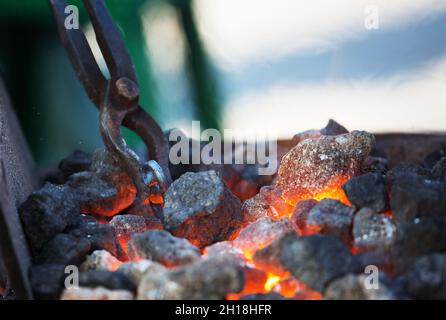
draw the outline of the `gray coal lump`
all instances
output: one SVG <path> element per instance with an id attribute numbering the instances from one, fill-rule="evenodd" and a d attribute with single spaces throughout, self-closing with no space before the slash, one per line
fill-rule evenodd
<path id="1" fill-rule="evenodd" d="M 133 300 L 134 296 L 131 291 L 123 290 L 110 290 L 103 287 L 89 288 L 80 287 L 76 289 L 65 289 L 61 296 L 61 300 L 85 300 L 89 301 L 96 300 Z"/>
<path id="2" fill-rule="evenodd" d="M 78 172 L 87 171 L 91 165 L 92 161 L 92 155 L 83 151 L 79 150 L 75 150 L 75 151 L 65 158 L 59 163 L 59 169 L 67 179 L 71 175 Z"/>
<path id="3" fill-rule="evenodd" d="M 260 218 L 267 217 L 273 217 L 274 213 L 268 202 L 264 198 L 261 194 L 258 194 L 253 197 L 245 201 L 242 206 L 243 226 L 246 226 Z"/>
<path id="4" fill-rule="evenodd" d="M 383 276 L 377 278 L 377 283 L 378 282 L 376 287 L 372 286 L 368 288 L 366 284 L 372 285 L 366 274 L 349 274 L 347 275 L 335 280 L 328 286 L 323 295 L 324 299 L 329 300 L 394 300 L 399 298 L 398 290 L 394 288 L 391 281 Z"/>
<path id="5" fill-rule="evenodd" d="M 446 219 L 446 182 L 435 181 L 413 173 L 398 173 L 393 179 L 393 183 L 390 194 L 390 202 L 391 208 L 394 213 L 396 222 L 398 224 L 415 221 L 415 219 Z"/>
<path id="6" fill-rule="evenodd" d="M 315 233 L 319 233 L 336 236 L 346 244 L 350 245 L 352 241 L 351 230 L 356 209 L 352 206 L 348 206 L 337 200 L 333 199 L 325 198 L 311 208 L 306 216 L 306 220 L 305 222 L 303 216 L 299 223 L 304 227 L 300 229 L 303 234 L 310 235 Z"/>
<path id="7" fill-rule="evenodd" d="M 351 253 L 348 247 L 335 237 L 323 235 L 316 235 L 305 237 L 300 237 L 291 234 L 283 238 L 282 247 L 280 258 L 282 263 L 291 273 L 296 278 L 302 281 L 315 290 L 321 292 L 325 291 L 324 290 L 331 281 L 348 273 L 355 273 L 359 268 L 359 263 Z"/>
<path id="8" fill-rule="evenodd" d="M 69 227 L 77 225 L 80 219 L 79 200 L 69 187 L 62 185 L 55 185 L 47 182 L 41 189 L 31 194 L 28 198 L 19 208 L 19 214 L 31 248 L 34 253 L 40 252 L 44 244 Z"/>
<path id="9" fill-rule="evenodd" d="M 342 187 L 345 192 L 347 197 L 351 203 L 359 208 L 367 207 L 379 212 L 384 212 L 387 207 L 387 196 L 384 176 L 377 173 L 369 173 L 361 176 L 353 177 L 346 182 Z"/>
<path id="10" fill-rule="evenodd" d="M 432 170 L 432 174 L 436 179 L 446 181 L 446 157 L 444 157 L 440 159 L 433 168 Z"/>
<path id="11" fill-rule="evenodd" d="M 89 271 L 87 272 L 81 272 L 79 275 L 79 285 L 82 287 L 91 287 L 89 288 L 103 287 L 112 290 L 126 290 L 132 292 L 136 292 L 136 287 L 126 274 L 119 272 L 103 271 Z"/>
<path id="12" fill-rule="evenodd" d="M 132 237 L 133 235 L 143 233 L 149 230 L 162 230 L 163 226 L 161 222 L 156 217 L 150 216 L 141 216 L 128 214 L 114 216 L 109 223 L 121 245 L 126 247 L 128 242 Z"/>
<path id="13" fill-rule="evenodd" d="M 417 258 L 427 255 L 437 253 L 446 253 L 446 220 L 419 219 L 414 222 L 403 223 L 397 226 L 393 242 L 390 250 L 393 264 L 397 273 L 405 272 Z"/>
<path id="14" fill-rule="evenodd" d="M 118 271 L 126 275 L 132 282 L 136 287 L 138 287 L 142 279 L 146 274 L 150 274 L 151 277 L 156 277 L 155 273 L 156 274 L 163 274 L 168 271 L 163 265 L 151 260 L 141 260 L 137 261 L 132 261 L 124 263 L 119 267 Z"/>
<path id="15" fill-rule="evenodd" d="M 244 288 L 244 268 L 237 260 L 233 260 L 229 257 L 209 257 L 185 266 L 174 268 L 163 274 L 156 273 L 156 277 L 149 273 L 143 278 L 138 289 L 138 294 L 137 296 L 139 300 L 209 300 L 224 299 L 228 293 L 238 293 Z"/>
<path id="16" fill-rule="evenodd" d="M 433 254 L 418 258 L 408 271 L 408 272 L 401 276 L 399 280 L 409 296 L 415 299 L 446 299 L 446 254 Z"/>
<path id="17" fill-rule="evenodd" d="M 357 212 L 354 218 L 353 229 L 354 246 L 360 251 L 367 251 L 379 249 L 387 250 L 393 242 L 396 230 L 396 227 L 392 219 L 384 214 L 379 214 L 368 208 L 363 208 Z"/>
<path id="18" fill-rule="evenodd" d="M 243 251 L 244 254 L 250 256 L 254 254 L 259 248 L 262 248 L 268 245 L 275 240 L 290 232 L 295 231 L 294 226 L 286 216 L 279 220 L 274 220 L 268 217 L 264 217 L 257 220 L 242 230 L 232 243 L 237 248 Z"/>
<path id="19" fill-rule="evenodd" d="M 241 204 L 239 199 L 233 195 L 222 180 L 215 171 L 205 171 L 196 173 L 188 173 L 184 174 L 178 179 L 171 184 L 165 196 L 164 216 L 165 229 L 169 231 L 176 236 L 188 239 L 192 243 L 198 247 L 202 248 L 216 242 L 226 240 L 240 227 L 242 223 Z"/>
<path id="20" fill-rule="evenodd" d="M 31 287 L 33 294 L 36 299 L 49 299 L 53 300 L 58 299 L 63 290 L 64 286 L 64 281 L 66 277 L 65 270 L 66 266 L 62 264 L 43 264 L 31 266 L 29 273 Z"/>
<path id="21" fill-rule="evenodd" d="M 317 201 L 313 199 L 308 199 L 310 200 L 299 201 L 293 210 L 291 217 L 291 220 L 295 225 L 301 234 L 305 234 L 306 225 L 309 213 L 314 206 L 318 204 L 318 201 Z"/>
<path id="22" fill-rule="evenodd" d="M 63 234 L 61 233 L 54 238 L 45 245 L 40 254 L 35 257 L 34 263 L 39 264 L 52 264 L 75 265 L 79 265 L 83 262 L 85 257 L 91 251 L 91 243 L 86 239 L 80 239 L 68 234 Z"/>
<path id="23" fill-rule="evenodd" d="M 122 262 L 117 259 L 106 250 L 96 250 L 89 254 L 86 258 L 84 262 L 79 267 L 80 271 L 114 271 L 121 266 Z"/>
<path id="24" fill-rule="evenodd" d="M 141 234 L 135 234 L 128 244 L 127 251 L 131 260 L 148 259 L 158 262 L 168 267 L 172 267 L 190 263 L 200 258 L 200 250 L 185 239 L 179 238 L 172 235 L 168 232 L 163 230 L 151 230 Z"/>
<path id="25" fill-rule="evenodd" d="M 355 273 L 359 271 L 360 267 L 359 261 L 352 255 L 348 247 L 343 244 L 338 238 L 325 235 L 299 236 L 294 233 L 289 233 L 284 236 L 263 249 L 258 251 L 254 256 L 255 265 L 264 265 L 279 274 L 288 271 L 297 279 L 318 292 L 323 292 L 330 282 L 349 273 Z"/>
<path id="26" fill-rule="evenodd" d="M 83 240 L 88 240 L 91 245 L 91 250 L 105 250 L 109 252 L 114 256 L 120 259 L 124 256 L 124 254 L 116 236 L 111 225 L 109 224 L 102 224 L 95 221 L 91 221 L 87 219 L 81 219 L 84 221 L 75 228 L 71 229 L 67 231 L 70 235 L 78 239 Z"/>
<path id="27" fill-rule="evenodd" d="M 313 138 L 317 138 L 323 136 L 333 136 L 348 133 L 349 131 L 344 127 L 335 121 L 331 119 L 330 119 L 326 126 L 324 128 L 317 130 L 308 130 L 294 135 L 292 141 L 294 145 L 295 145 L 302 141 L 306 139 Z"/>
<path id="28" fill-rule="evenodd" d="M 333 136 L 322 136 L 318 138 L 303 140 L 290 150 L 282 159 L 277 176 L 276 186 L 282 190 L 285 198 L 289 201 L 297 201 L 300 194 L 305 194 L 309 198 L 322 191 L 328 186 L 340 179 L 356 176 L 360 173 L 362 163 L 367 158 L 375 143 L 375 139 L 373 135 L 367 132 L 361 131 L 352 131 L 354 132 Z"/>

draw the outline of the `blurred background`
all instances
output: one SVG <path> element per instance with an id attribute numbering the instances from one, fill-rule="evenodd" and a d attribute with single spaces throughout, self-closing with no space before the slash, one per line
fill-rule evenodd
<path id="1" fill-rule="evenodd" d="M 110 12 L 121 29 L 136 67 L 141 91 L 141 104 L 166 130 L 175 127 L 190 130 L 192 120 L 200 120 L 203 128 L 235 128 L 256 132 L 267 130 L 287 139 L 299 131 L 323 127 L 330 117 L 351 129 L 361 129 L 376 132 L 446 132 L 446 1 L 442 0 L 335 0 L 190 0 L 106 0 Z M 76 149 L 92 151 L 102 144 L 98 128 L 98 114 L 77 79 L 59 38 L 46 0 L 0 0 L 0 74 L 5 82 L 38 165 L 52 165 Z M 81 1 L 69 1 L 79 7 L 81 24 L 101 66 L 105 66 L 96 44 L 93 31 Z M 364 25 L 370 14 L 370 4 L 378 10 L 379 28 L 369 30 Z M 141 147 L 140 139 L 125 130 L 128 142 L 136 149 Z"/>

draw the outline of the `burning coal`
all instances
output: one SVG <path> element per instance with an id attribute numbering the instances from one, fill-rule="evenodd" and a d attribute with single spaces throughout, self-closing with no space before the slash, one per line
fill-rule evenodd
<path id="1" fill-rule="evenodd" d="M 331 121 L 325 129 L 295 135 L 295 145 L 282 157 L 277 175 L 259 179 L 251 165 L 181 165 L 172 167 L 174 181 L 163 198 L 158 201 L 164 208 L 164 221 L 160 221 L 152 210 L 137 201 L 133 184 L 104 150 L 97 151 L 93 157 L 76 155 L 76 160 L 64 162 L 57 180 L 31 195 L 21 207 L 20 214 L 34 256 L 31 279 L 36 297 L 72 299 L 250 299 L 339 299 L 348 298 L 371 299 L 430 296 L 443 297 L 445 290 L 433 285 L 419 275 L 417 270 L 426 269 L 436 274 L 446 284 L 445 260 L 446 226 L 444 222 L 446 181 L 439 164 L 434 169 L 402 166 L 387 170 L 385 159 L 371 155 L 376 140 L 370 133 L 359 131 L 351 132 Z M 78 265 L 80 270 L 80 291 L 70 292 L 62 287 L 65 265 Z M 380 289 L 372 294 L 364 286 L 364 266 L 377 265 L 382 272 L 379 279 Z M 76 166 L 76 161 L 89 162 L 90 166 Z M 415 278 L 415 284 L 408 283 Z"/>

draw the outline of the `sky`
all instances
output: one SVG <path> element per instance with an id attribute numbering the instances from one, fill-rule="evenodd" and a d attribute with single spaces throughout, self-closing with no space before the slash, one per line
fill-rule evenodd
<path id="1" fill-rule="evenodd" d="M 224 127 L 249 129 L 254 132 L 266 127 L 281 137 L 289 137 L 300 131 L 322 127 L 331 117 L 350 129 L 360 129 L 375 132 L 427 132 L 446 131 L 446 0 L 314 0 L 310 2 L 297 0 L 195 0 L 195 8 L 200 33 L 217 70 L 224 95 Z M 379 28 L 370 30 L 365 27 L 372 17 L 373 22 L 379 21 Z"/>

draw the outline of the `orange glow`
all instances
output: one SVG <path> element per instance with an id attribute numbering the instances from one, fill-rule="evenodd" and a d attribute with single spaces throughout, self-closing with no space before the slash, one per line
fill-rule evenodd
<path id="1" fill-rule="evenodd" d="M 245 274 L 244 287 L 241 292 L 228 294 L 225 299 L 232 300 L 237 300 L 246 295 L 274 292 L 279 294 L 286 298 L 308 300 L 316 300 L 322 298 L 321 294 L 313 290 L 284 270 L 280 264 L 270 263 L 266 265 L 257 265 L 253 258 L 254 253 L 267 246 L 275 239 L 264 237 L 254 241 L 249 234 L 250 241 L 230 242 L 232 247 L 241 251 L 243 255 L 241 259 L 244 266 Z M 329 184 L 317 191 L 310 190 L 303 193 L 285 196 L 280 189 L 270 186 L 262 191 L 266 201 L 275 212 L 274 219 L 280 219 L 285 216 L 290 218 L 297 203 L 304 200 L 313 199 L 317 201 L 327 198 L 335 199 L 347 205 L 351 205 L 341 186 L 350 178 L 346 176 L 340 176 L 332 179 Z M 136 190 L 129 180 L 117 186 L 118 196 L 114 198 L 83 205 L 82 212 L 98 215 L 98 222 L 105 224 L 115 214 L 132 203 L 136 196 Z M 118 234 L 117 239 L 122 248 L 124 253 L 122 261 L 129 259 L 127 253 L 127 244 L 132 236 Z M 151 203 L 163 205 L 165 199 L 159 194 L 152 194 L 145 199 L 144 204 Z M 299 230 L 301 235 L 318 233 L 320 230 L 318 226 L 314 226 L 303 231 Z M 242 229 L 233 233 L 228 242 L 234 240 Z M 110 267 L 115 270 L 120 266 L 121 261 Z M 392 210 L 383 213 L 389 216 L 393 216 Z M 202 249 L 202 254 L 206 256 L 206 249 Z M 139 257 L 134 257 L 133 261 L 138 261 Z M 193 244 L 198 245 L 193 241 L 189 241 Z M 351 250 L 355 253 L 355 247 Z"/>
<path id="2" fill-rule="evenodd" d="M 127 253 L 127 245 L 130 239 L 128 238 L 130 237 L 120 236 L 118 234 L 117 239 L 121 247 L 125 253 L 126 255 Z"/>
<path id="3" fill-rule="evenodd" d="M 299 234 L 302 236 L 307 236 L 316 234 L 320 232 L 322 228 L 322 226 L 318 225 L 306 225 L 305 227 L 301 228 L 299 228 Z"/>
<path id="4" fill-rule="evenodd" d="M 283 195 L 282 198 L 288 205 L 288 208 L 285 206 L 282 207 L 287 209 L 277 212 L 277 218 L 280 219 L 285 216 L 287 217 L 291 217 L 293 210 L 297 203 L 301 201 L 313 199 L 319 201 L 323 199 L 328 198 L 334 199 L 339 201 L 346 205 L 351 205 L 351 204 L 341 186 L 350 178 L 347 176 L 341 176 L 332 180 L 331 183 L 321 190 L 317 192 L 310 192 L 298 194 L 292 196 L 287 198 Z"/>
<path id="5" fill-rule="evenodd" d="M 301 290 L 306 287 L 305 286 L 295 279 L 290 276 L 286 277 L 287 276 L 283 276 L 280 282 L 274 287 L 274 291 L 275 291 L 288 298 L 292 298 L 295 297 L 297 290 Z"/>
<path id="6" fill-rule="evenodd" d="M 229 293 L 231 294 L 227 294 L 225 298 L 227 300 L 239 300 L 241 295 L 242 294 L 235 294 Z"/>
<path id="7" fill-rule="evenodd" d="M 97 222 L 100 224 L 108 224 L 109 222 L 110 221 L 106 218 L 102 217 L 96 217 Z"/>
<path id="8" fill-rule="evenodd" d="M 120 261 L 116 261 L 109 263 L 109 267 L 110 271 L 114 271 L 113 272 L 117 270 L 122 264 L 122 262 Z"/>
<path id="9" fill-rule="evenodd" d="M 161 204 L 161 206 L 164 202 L 163 198 L 161 194 L 151 194 L 150 196 L 149 194 L 148 201 L 154 204 Z"/>
<path id="10" fill-rule="evenodd" d="M 266 266 L 257 266 L 253 259 L 253 254 L 258 250 L 263 248 L 270 243 L 258 243 L 248 248 L 238 248 L 244 253 L 245 261 L 253 265 L 257 268 L 267 272 L 267 277 L 263 283 L 263 290 L 255 290 L 249 283 L 245 283 L 245 287 L 240 293 L 227 295 L 227 300 L 235 300 L 246 294 L 276 292 L 287 298 L 311 300 L 320 300 L 323 296 L 318 292 L 313 290 L 293 277 L 287 272 L 282 274 L 280 270 L 275 270 Z M 346 205 L 351 205 L 341 186 L 351 177 L 345 176 L 340 176 L 331 180 L 331 183 L 321 190 L 317 192 L 311 192 L 299 194 L 292 197 L 286 198 L 282 195 L 283 204 L 281 206 L 279 201 L 273 206 L 277 214 L 275 218 L 280 219 L 285 216 L 291 217 L 294 208 L 298 202 L 305 200 L 313 199 L 319 201 L 326 198 L 329 198 L 338 200 Z M 320 231 L 316 226 L 314 230 L 307 230 L 311 235 Z"/>
<path id="11" fill-rule="evenodd" d="M 94 215 L 104 217 L 112 217 L 123 210 L 130 206 L 134 201 L 137 195 L 137 191 L 130 178 L 126 173 L 119 173 L 112 177 L 113 181 L 112 182 L 115 187 L 118 195 L 106 198 L 102 198 L 95 200 L 91 201 L 87 201 L 81 204 L 80 209 L 81 213 Z"/>
<path id="12" fill-rule="evenodd" d="M 383 214 L 389 217 L 389 218 L 393 218 L 394 216 L 394 214 L 392 210 L 390 209 L 388 210 L 383 213 Z"/>
<path id="13" fill-rule="evenodd" d="M 345 176 L 341 176 L 333 181 L 331 185 L 326 188 L 322 191 L 314 195 L 312 198 L 318 201 L 319 201 L 325 198 L 329 198 L 338 200 L 346 205 L 351 205 L 351 204 L 342 188 L 342 185 L 350 178 Z"/>
<path id="14" fill-rule="evenodd" d="M 262 278 L 257 277 L 257 278 L 248 277 L 245 281 L 245 286 L 241 292 L 226 295 L 226 300 L 239 300 L 241 296 L 249 294 L 262 294 L 274 291 L 287 298 L 293 298 L 305 300 L 314 300 L 321 299 L 321 294 L 307 287 L 301 282 L 297 280 L 288 272 L 273 271 L 273 268 L 267 268 L 256 265 L 256 264 L 252 258 L 253 251 L 251 247 L 250 250 L 241 249 L 245 258 L 245 262 L 253 266 L 258 269 L 266 272 L 266 277 Z"/>
<path id="15" fill-rule="evenodd" d="M 150 194 L 143 200 L 143 204 L 146 205 L 147 205 L 150 203 L 163 205 L 164 204 L 164 200 L 162 195 L 158 193 L 152 193 L 154 194 Z M 159 183 L 155 180 L 146 185 L 149 187 L 152 187 L 158 184 Z"/>
<path id="16" fill-rule="evenodd" d="M 264 285 L 264 289 L 268 292 L 272 290 L 274 286 L 280 282 L 281 278 L 282 277 L 272 274 L 268 274 L 268 277 Z"/>
<path id="17" fill-rule="evenodd" d="M 347 205 L 351 205 L 342 188 L 342 185 L 351 177 L 345 176 L 340 176 L 335 178 L 325 187 L 321 190 L 313 192 L 309 192 L 296 195 L 289 199 L 284 199 L 286 202 L 294 207 L 299 201 L 307 200 L 312 199 L 319 201 L 326 198 L 330 198 L 338 200 Z"/>

